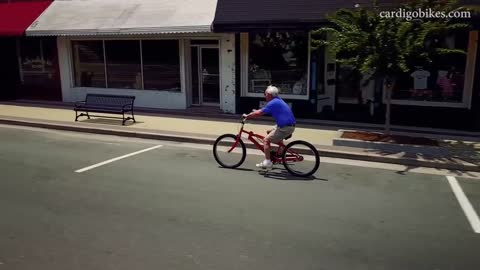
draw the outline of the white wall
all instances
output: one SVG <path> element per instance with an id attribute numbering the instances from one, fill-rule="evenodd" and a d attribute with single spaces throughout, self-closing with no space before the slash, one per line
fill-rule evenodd
<path id="1" fill-rule="evenodd" d="M 221 108 L 224 112 L 231 113 L 235 113 L 235 95 L 236 91 L 235 78 L 235 34 L 224 34 L 220 40 L 220 56 L 221 76 L 220 80 L 221 102 Z"/>
<path id="2" fill-rule="evenodd" d="M 107 94 L 122 95 L 131 95 L 136 97 L 135 102 L 135 106 L 140 107 L 152 108 L 173 109 L 186 109 L 186 100 L 183 92 L 173 92 L 155 91 L 139 90 L 117 89 L 91 88 L 71 88 L 71 100 L 66 100 L 64 97 L 64 101 L 71 102 L 76 101 L 80 101 L 84 100 L 87 93 Z"/>
<path id="3" fill-rule="evenodd" d="M 61 79 L 63 102 L 74 102 L 84 100 L 87 93 L 113 94 L 136 95 L 135 106 L 142 107 L 172 109 L 187 109 L 187 101 L 185 91 L 184 80 L 182 80 L 182 92 L 156 91 L 144 90 L 122 89 L 88 88 L 78 88 L 74 87 L 73 74 L 72 70 L 73 65 L 71 57 L 70 43 L 67 37 L 59 37 L 57 41 L 59 56 L 59 60 Z"/>

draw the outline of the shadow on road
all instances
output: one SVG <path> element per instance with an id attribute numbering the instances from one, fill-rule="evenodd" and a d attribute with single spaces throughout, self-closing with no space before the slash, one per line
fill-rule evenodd
<path id="1" fill-rule="evenodd" d="M 218 168 L 227 170 L 231 170 L 244 171 L 253 171 L 255 170 L 244 168 L 227 168 L 220 166 L 218 166 Z"/>
<path id="2" fill-rule="evenodd" d="M 301 181 L 310 181 L 315 180 L 328 181 L 328 179 L 321 178 L 317 178 L 317 177 L 313 175 L 308 177 L 303 177 L 295 176 L 291 174 L 286 170 L 280 169 L 275 169 L 267 171 L 263 170 L 258 171 L 259 174 L 265 176 L 263 177 L 279 180 Z"/>
<path id="3" fill-rule="evenodd" d="M 268 171 L 262 170 L 257 170 L 245 168 L 225 168 L 220 166 L 217 168 L 228 170 L 233 170 L 251 172 L 257 171 L 259 175 L 261 175 L 267 178 L 270 178 L 278 180 L 302 181 L 310 181 L 315 180 L 328 181 L 328 179 L 320 178 L 313 176 L 314 175 L 307 177 L 301 177 L 295 176 L 289 173 L 287 170 L 274 168 L 273 169 Z"/>

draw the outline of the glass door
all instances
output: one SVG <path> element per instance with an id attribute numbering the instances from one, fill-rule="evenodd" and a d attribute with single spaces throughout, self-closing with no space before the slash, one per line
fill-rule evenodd
<path id="1" fill-rule="evenodd" d="M 191 69 L 192 105 L 207 105 L 218 106 L 220 103 L 220 76 L 219 53 L 218 46 L 204 45 L 196 45 L 191 47 Z"/>
<path id="2" fill-rule="evenodd" d="M 202 87 L 201 85 L 202 100 L 202 104 L 209 105 L 218 105 L 220 102 L 220 94 L 219 53 L 219 48 L 207 48 L 201 47 L 201 62 L 202 66 L 201 75 L 202 73 L 201 79 Z"/>

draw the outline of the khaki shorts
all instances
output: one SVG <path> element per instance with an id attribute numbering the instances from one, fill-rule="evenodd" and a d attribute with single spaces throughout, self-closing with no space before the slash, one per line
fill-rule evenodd
<path id="1" fill-rule="evenodd" d="M 280 142 L 290 135 L 294 133 L 295 127 L 293 126 L 287 126 L 280 128 L 276 126 L 275 126 L 273 130 L 268 134 L 266 138 L 269 139 L 270 142 L 276 143 Z"/>

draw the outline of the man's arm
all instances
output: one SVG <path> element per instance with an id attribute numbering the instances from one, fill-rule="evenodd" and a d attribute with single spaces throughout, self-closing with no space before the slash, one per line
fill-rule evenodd
<path id="1" fill-rule="evenodd" d="M 243 117 L 246 119 L 258 117 L 262 115 L 263 115 L 263 114 L 262 110 L 255 110 L 254 108 L 253 112 L 252 112 L 248 114 L 243 114 Z"/>

